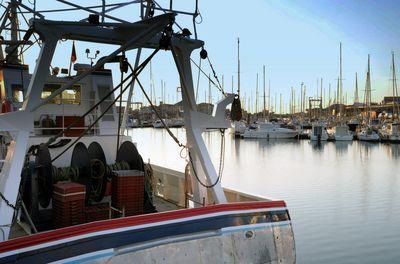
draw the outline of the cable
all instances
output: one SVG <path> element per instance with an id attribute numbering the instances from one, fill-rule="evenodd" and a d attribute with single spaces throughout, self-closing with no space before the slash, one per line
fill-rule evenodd
<path id="1" fill-rule="evenodd" d="M 190 57 L 191 62 L 197 67 L 210 82 L 211 83 L 224 95 L 225 95 L 224 91 L 208 76 L 208 74 L 203 71 L 195 61 L 191 58 Z"/>

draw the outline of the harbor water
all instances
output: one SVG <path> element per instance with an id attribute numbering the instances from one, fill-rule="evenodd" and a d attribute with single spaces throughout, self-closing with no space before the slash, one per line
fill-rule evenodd
<path id="1" fill-rule="evenodd" d="M 398 263 L 400 258 L 399 246 L 397 242 L 400 235 L 400 172 L 399 168 L 400 156 L 400 145 L 359 142 L 328 142 L 320 144 L 312 143 L 308 140 L 282 140 L 276 141 L 235 139 L 226 132 L 225 139 L 225 162 L 222 180 L 222 186 L 244 192 L 269 198 L 285 200 L 290 210 L 296 242 L 297 263 Z M 146 161 L 150 159 L 151 163 L 182 171 L 186 164 L 185 155 L 164 129 L 142 128 L 127 131 L 137 143 L 138 149 Z M 219 131 L 205 133 L 204 138 L 213 160 L 214 166 L 218 168 L 220 153 L 221 135 Z M 171 129 L 179 139 L 185 142 L 185 133 L 183 129 Z"/>

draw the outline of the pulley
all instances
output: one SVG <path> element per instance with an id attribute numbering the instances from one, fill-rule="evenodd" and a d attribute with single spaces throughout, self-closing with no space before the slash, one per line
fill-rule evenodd
<path id="1" fill-rule="evenodd" d="M 200 52 L 200 55 L 201 59 L 205 59 L 208 57 L 208 53 L 207 52 L 203 47 Z"/>

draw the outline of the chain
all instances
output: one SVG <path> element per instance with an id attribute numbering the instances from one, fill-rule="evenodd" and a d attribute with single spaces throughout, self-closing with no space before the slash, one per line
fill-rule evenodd
<path id="1" fill-rule="evenodd" d="M 3 193 L 0 192 L 0 196 L 2 200 L 6 203 L 6 205 L 12 208 L 13 210 L 17 210 L 17 206 L 15 206 L 11 203 L 9 201 L 3 194 Z"/>
<path id="2" fill-rule="evenodd" d="M 223 129 L 220 130 L 221 134 L 221 141 L 219 165 L 218 176 L 216 180 L 213 184 L 209 185 L 206 184 L 202 182 L 198 176 L 194 166 L 192 158 L 190 152 L 189 153 L 189 161 L 193 170 L 193 173 L 195 177 L 200 184 L 201 185 L 206 188 L 212 188 L 219 183 L 222 178 L 223 167 L 224 163 L 225 140 L 225 130 Z"/>

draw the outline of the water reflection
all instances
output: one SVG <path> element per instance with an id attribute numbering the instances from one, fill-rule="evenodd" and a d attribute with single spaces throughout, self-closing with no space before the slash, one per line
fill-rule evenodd
<path id="1" fill-rule="evenodd" d="M 225 163 L 222 184 L 227 187 L 252 194 L 286 200 L 293 222 L 296 240 L 297 257 L 298 263 L 396 263 L 400 256 L 400 252 L 397 247 L 400 235 L 398 224 L 400 220 L 400 172 L 399 167 L 400 145 L 362 142 L 324 142 L 320 144 L 306 140 L 252 140 L 236 139 L 227 135 L 225 140 L 226 144 Z M 144 130 L 140 129 L 131 132 L 134 139 L 138 144 L 138 148 L 146 161 L 149 156 L 154 163 L 182 171 L 186 163 L 179 158 L 180 150 L 164 131 L 151 129 Z M 215 166 L 218 167 L 220 132 L 209 132 L 203 135 Z M 184 130 L 175 130 L 174 133 L 185 143 Z"/>

